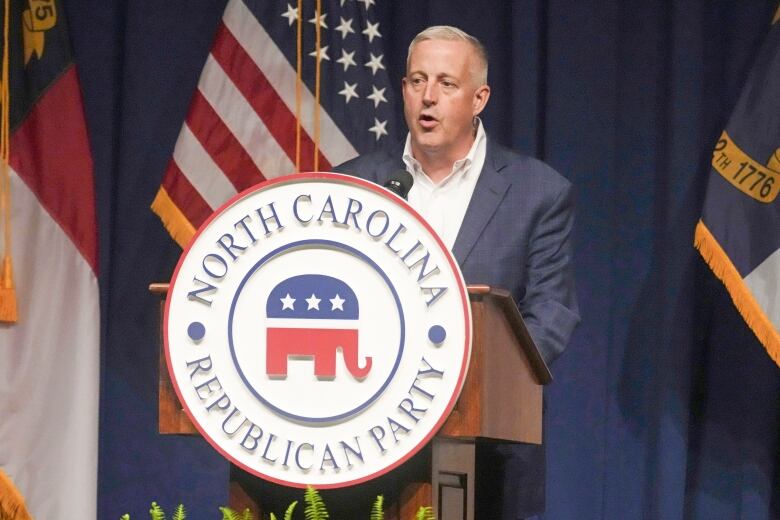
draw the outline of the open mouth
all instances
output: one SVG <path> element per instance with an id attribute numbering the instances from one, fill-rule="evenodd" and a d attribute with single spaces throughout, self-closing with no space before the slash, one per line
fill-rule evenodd
<path id="1" fill-rule="evenodd" d="M 425 114 L 421 114 L 418 120 L 423 128 L 433 128 L 438 122 L 433 116 Z"/>

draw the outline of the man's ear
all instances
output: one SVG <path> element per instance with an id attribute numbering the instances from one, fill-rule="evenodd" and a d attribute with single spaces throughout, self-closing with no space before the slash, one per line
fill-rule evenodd
<path id="1" fill-rule="evenodd" d="M 486 105 L 490 96 L 490 87 L 486 84 L 477 88 L 473 96 L 473 116 L 477 116 L 482 112 Z"/>

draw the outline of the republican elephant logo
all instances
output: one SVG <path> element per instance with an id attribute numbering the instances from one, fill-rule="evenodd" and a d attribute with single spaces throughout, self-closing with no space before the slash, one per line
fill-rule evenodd
<path id="1" fill-rule="evenodd" d="M 293 359 L 313 359 L 314 376 L 320 379 L 332 379 L 336 378 L 339 351 L 347 371 L 356 379 L 361 380 L 368 376 L 372 366 L 372 359 L 369 355 L 361 362 L 358 331 L 359 305 L 354 291 L 343 281 L 331 276 L 308 274 L 291 277 L 278 284 L 270 293 L 266 307 L 266 314 L 269 319 L 269 325 L 266 329 L 266 374 L 272 378 L 286 378 L 288 373 L 288 360 Z"/>

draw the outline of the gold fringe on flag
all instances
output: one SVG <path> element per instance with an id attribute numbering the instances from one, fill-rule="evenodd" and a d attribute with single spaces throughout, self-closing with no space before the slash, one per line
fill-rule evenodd
<path id="1" fill-rule="evenodd" d="M 2 210 L 3 244 L 2 270 L 0 274 L 0 322 L 15 323 L 18 319 L 16 295 L 13 277 L 13 270 L 11 256 L 11 210 L 9 158 L 10 154 L 10 94 L 9 71 L 9 52 L 10 0 L 5 0 L 4 5 L 3 40 L 2 67 L 0 92 L 0 205 Z"/>
<path id="2" fill-rule="evenodd" d="M 745 284 L 743 279 L 725 252 L 701 219 L 696 226 L 695 237 L 695 245 L 713 272 L 723 283 L 727 289 L 738 311 L 759 340 L 763 344 L 771 358 L 780 366 L 780 335 Z"/>
<path id="3" fill-rule="evenodd" d="M 21 494 L 7 475 L 0 468 L 0 520 L 33 520 L 26 508 L 24 499 Z"/>
<path id="4" fill-rule="evenodd" d="M 158 191 L 151 206 L 153 212 L 159 216 L 168 232 L 175 241 L 184 249 L 195 235 L 196 231 L 194 227 L 173 201 L 165 189 L 161 187 Z"/>

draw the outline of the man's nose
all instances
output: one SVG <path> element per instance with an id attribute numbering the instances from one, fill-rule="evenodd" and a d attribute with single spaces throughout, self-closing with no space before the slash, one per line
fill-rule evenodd
<path id="1" fill-rule="evenodd" d="M 429 106 L 435 104 L 438 97 L 437 86 L 435 82 L 430 82 L 426 83 L 423 95 L 423 102 L 425 106 Z"/>

